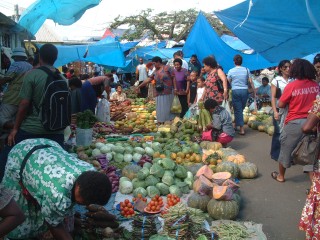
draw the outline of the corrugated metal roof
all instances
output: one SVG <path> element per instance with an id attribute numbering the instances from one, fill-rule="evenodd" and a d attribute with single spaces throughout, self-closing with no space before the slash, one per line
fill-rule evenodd
<path id="1" fill-rule="evenodd" d="M 55 31 L 46 24 L 43 24 L 36 34 L 35 34 L 37 43 L 38 42 L 63 42 L 62 40 Z"/>

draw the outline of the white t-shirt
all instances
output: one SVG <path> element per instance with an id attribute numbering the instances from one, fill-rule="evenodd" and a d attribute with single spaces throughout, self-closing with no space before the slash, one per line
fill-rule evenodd
<path id="1" fill-rule="evenodd" d="M 197 104 L 201 98 L 202 97 L 204 93 L 205 87 L 201 87 L 203 88 L 197 88 Z"/>
<path id="2" fill-rule="evenodd" d="M 275 85 L 273 86 L 278 87 L 281 89 L 281 93 L 283 93 L 284 89 L 289 82 L 293 81 L 292 79 L 288 79 L 288 83 L 282 76 L 278 76 L 271 81 L 271 85 Z M 276 100 L 276 101 L 278 107 L 278 101 L 279 99 Z"/>
<path id="3" fill-rule="evenodd" d="M 182 62 L 182 68 L 188 69 L 188 64 L 186 60 L 182 59 L 181 58 Z"/>
<path id="4" fill-rule="evenodd" d="M 148 78 L 147 73 L 147 69 L 145 64 L 139 64 L 137 67 L 137 69 L 139 73 L 139 81 L 143 81 L 147 79 Z"/>

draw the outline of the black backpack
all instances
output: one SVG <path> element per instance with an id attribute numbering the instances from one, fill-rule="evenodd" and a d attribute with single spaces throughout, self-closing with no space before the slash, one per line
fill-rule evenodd
<path id="1" fill-rule="evenodd" d="M 47 78 L 43 96 L 42 97 L 39 108 L 35 107 L 39 115 L 42 124 L 45 130 L 50 131 L 55 131 L 62 130 L 69 126 L 71 122 L 71 96 L 68 85 L 67 81 L 62 77 L 60 73 L 57 69 L 53 72 L 45 66 L 37 68 L 44 71 L 48 76 Z"/>

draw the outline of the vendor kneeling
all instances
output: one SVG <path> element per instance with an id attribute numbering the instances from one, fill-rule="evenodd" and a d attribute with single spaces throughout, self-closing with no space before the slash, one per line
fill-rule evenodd
<path id="1" fill-rule="evenodd" d="M 112 93 L 110 97 L 110 102 L 115 101 L 119 101 L 119 102 L 127 100 L 126 99 L 126 94 L 122 92 L 122 87 L 121 85 L 117 85 L 116 88 L 116 92 Z"/>
<path id="2" fill-rule="evenodd" d="M 15 200 L 25 215 L 26 219 L 23 223 L 6 236 L 10 239 L 25 239 L 41 237 L 41 235 L 49 230 L 54 239 L 65 240 L 73 239 L 70 234 L 63 224 L 67 219 L 73 218 L 73 207 L 75 203 L 82 205 L 96 204 L 105 205 L 108 201 L 111 195 L 112 188 L 109 179 L 105 174 L 95 171 L 92 165 L 69 154 L 61 148 L 59 144 L 53 141 L 42 138 L 24 140 L 16 145 L 9 154 L 4 177 L 2 182 L 5 187 L 13 192 Z"/>
<path id="3" fill-rule="evenodd" d="M 203 135 L 204 136 L 210 132 L 211 132 L 211 139 L 209 140 L 219 142 L 224 146 L 222 147 L 226 147 L 227 143 L 231 142 L 233 139 L 235 135 L 235 131 L 232 124 L 232 120 L 231 116 L 227 110 L 219 105 L 218 102 L 212 99 L 207 99 L 204 104 L 205 109 L 209 111 L 212 116 L 212 124 L 208 125 L 206 128 L 207 132 L 204 132 Z"/>

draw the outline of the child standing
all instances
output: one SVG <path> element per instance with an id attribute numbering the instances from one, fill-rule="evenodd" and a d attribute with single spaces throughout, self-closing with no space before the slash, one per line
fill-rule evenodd
<path id="1" fill-rule="evenodd" d="M 197 93 L 197 73 L 196 71 L 192 71 L 190 74 L 190 90 L 188 96 L 188 106 L 192 105 L 195 101 Z"/>
<path id="2" fill-rule="evenodd" d="M 205 80 L 205 78 L 203 77 L 198 77 L 197 80 L 197 93 L 194 103 L 198 103 L 199 101 L 203 101 L 204 94 L 205 88 L 205 84 L 204 86 Z"/>

